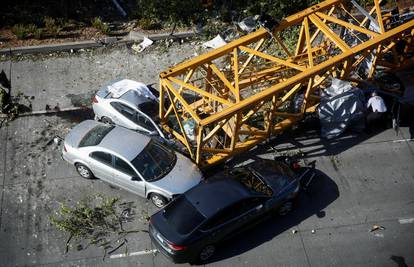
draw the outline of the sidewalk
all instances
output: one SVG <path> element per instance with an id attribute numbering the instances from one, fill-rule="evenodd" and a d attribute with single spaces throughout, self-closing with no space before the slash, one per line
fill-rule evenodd
<path id="1" fill-rule="evenodd" d="M 0 71 L 4 70 L 7 75 L 11 74 L 12 94 L 23 93 L 31 98 L 33 112 L 47 110 L 46 104 L 51 109 L 57 107 L 62 109 L 89 105 L 94 94 L 100 87 L 114 79 L 122 77 L 139 81 L 148 84 L 154 84 L 154 88 L 158 87 L 158 76 L 160 72 L 192 56 L 195 47 L 187 43 L 180 45 L 175 43 L 165 51 L 150 47 L 139 54 L 132 53 L 125 45 L 113 49 L 97 50 L 90 52 L 71 54 L 61 57 L 41 57 L 35 60 L 29 59 L 18 61 L 0 61 Z"/>

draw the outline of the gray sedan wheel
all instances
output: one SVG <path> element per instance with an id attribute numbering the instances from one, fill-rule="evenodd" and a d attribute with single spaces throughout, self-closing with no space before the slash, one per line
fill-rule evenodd
<path id="1" fill-rule="evenodd" d="M 93 179 L 94 177 L 93 173 L 91 172 L 89 168 L 84 165 L 80 163 L 76 163 L 78 164 L 75 164 L 76 169 L 80 176 L 86 179 Z"/>
<path id="2" fill-rule="evenodd" d="M 166 198 L 158 194 L 154 193 L 153 192 L 150 196 L 150 198 L 152 202 L 156 207 L 161 208 L 166 205 L 168 201 L 167 200 Z"/>
<path id="3" fill-rule="evenodd" d="M 199 259 L 203 262 L 208 260 L 214 255 L 215 251 L 215 246 L 213 245 L 207 245 L 200 251 L 199 255 Z"/>
<path id="4" fill-rule="evenodd" d="M 293 207 L 293 203 L 292 201 L 288 201 L 286 202 L 280 207 L 278 211 L 279 215 L 283 216 L 287 215 L 291 210 L 292 212 Z"/>

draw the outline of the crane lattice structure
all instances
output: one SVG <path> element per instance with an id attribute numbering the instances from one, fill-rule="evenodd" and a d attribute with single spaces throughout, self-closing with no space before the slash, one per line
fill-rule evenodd
<path id="1" fill-rule="evenodd" d="M 253 32 L 216 49 L 175 66 L 160 74 L 160 116 L 162 127 L 184 145 L 192 159 L 198 164 L 203 167 L 218 163 L 246 150 L 293 125 L 303 118 L 306 113 L 314 112 L 320 100 L 320 90 L 326 88 L 330 77 L 354 81 L 371 79 L 380 67 L 383 71 L 400 69 L 414 62 L 413 51 L 414 19 L 402 24 L 388 13 L 381 10 L 380 1 L 376 0 L 371 10 L 365 10 L 354 1 L 334 0 L 327 0 L 284 19 L 273 29 L 260 28 Z M 294 99 L 299 95 L 303 95 L 298 109 L 294 104 Z"/>

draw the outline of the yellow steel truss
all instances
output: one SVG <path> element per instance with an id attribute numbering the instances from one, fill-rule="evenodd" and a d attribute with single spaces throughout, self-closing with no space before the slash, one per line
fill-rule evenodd
<path id="1" fill-rule="evenodd" d="M 180 64 L 160 74 L 160 117 L 163 128 L 170 133 L 186 147 L 192 159 L 202 166 L 218 163 L 246 150 L 291 126 L 303 117 L 305 113 L 314 111 L 319 102 L 319 91 L 326 86 L 328 76 L 352 80 L 368 79 L 372 77 L 379 66 L 389 69 L 401 68 L 414 60 L 406 56 L 413 50 L 414 20 L 395 27 L 390 27 L 385 21 L 386 14 L 382 14 L 378 0 L 362 21 L 358 20 L 349 9 L 349 2 L 341 0 L 328 0 L 286 18 L 271 32 L 261 28 L 224 46 Z M 299 109 L 293 105 L 295 97 L 300 94 L 304 96 Z M 285 38 L 287 32 L 294 33 L 293 41 Z M 402 44 L 404 51 L 395 49 Z"/>

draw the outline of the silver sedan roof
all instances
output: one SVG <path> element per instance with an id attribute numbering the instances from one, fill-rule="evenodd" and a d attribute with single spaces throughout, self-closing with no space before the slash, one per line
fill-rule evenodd
<path id="1" fill-rule="evenodd" d="M 103 139 L 98 146 L 105 148 L 118 154 L 124 157 L 130 161 L 134 159 L 145 147 L 149 143 L 151 139 L 150 137 L 144 135 L 125 128 L 117 126 L 115 126 Z"/>
<path id="2" fill-rule="evenodd" d="M 125 128 L 118 126 L 114 126 L 114 128 L 108 133 L 105 136 L 101 141 L 96 147 L 100 147 L 108 150 L 118 154 L 122 156 L 128 160 L 133 160 L 145 147 L 149 142 L 151 138 L 147 136 Z M 93 120 L 87 120 L 82 122 L 73 128 L 65 138 L 65 142 L 72 146 L 77 147 L 81 140 L 92 130 L 96 127 L 104 125 L 103 123 L 97 122 Z"/>

